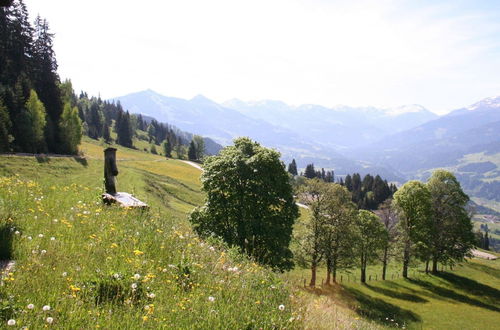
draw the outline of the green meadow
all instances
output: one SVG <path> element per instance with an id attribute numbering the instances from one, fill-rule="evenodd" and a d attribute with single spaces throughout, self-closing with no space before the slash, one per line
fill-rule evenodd
<path id="1" fill-rule="evenodd" d="M 398 263 L 391 264 L 387 281 L 380 281 L 380 265 L 371 266 L 368 271 L 370 279 L 366 285 L 359 284 L 359 271 L 341 272 L 342 283 L 313 289 L 304 287 L 304 279 L 309 280 L 309 270 L 297 268 L 288 273 L 277 274 L 257 265 L 234 249 L 227 248 L 217 240 L 201 241 L 190 229 L 187 216 L 194 207 L 202 204 L 204 197 L 200 189 L 200 171 L 184 162 L 117 146 L 118 190 L 129 192 L 150 205 L 149 211 L 143 211 L 104 206 L 100 199 L 103 188 L 103 146 L 86 138 L 81 147 L 85 157 L 0 156 L 0 259 L 15 259 L 15 267 L 4 275 L 0 289 L 0 321 L 3 328 L 10 319 L 16 320 L 16 328 L 26 327 L 34 330 L 41 327 L 128 329 L 150 328 L 257 329 L 287 328 L 330 329 L 376 329 L 394 327 L 412 329 L 493 329 L 500 324 L 500 261 L 474 259 L 436 275 L 426 275 L 418 264 L 411 269 L 409 281 L 397 277 L 400 271 Z M 307 217 L 307 212 L 303 210 L 296 231 Z M 319 283 L 324 279 L 324 269 L 318 272 Z"/>

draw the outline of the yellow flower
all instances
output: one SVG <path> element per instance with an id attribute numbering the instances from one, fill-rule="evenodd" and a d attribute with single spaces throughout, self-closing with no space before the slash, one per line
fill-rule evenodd
<path id="1" fill-rule="evenodd" d="M 145 254 L 143 253 L 145 252 L 143 252 L 139 250 L 134 250 L 133 253 L 137 256 Z"/>
<path id="2" fill-rule="evenodd" d="M 111 248 L 117 248 L 118 246 L 116 243 L 112 243 L 111 246 Z"/>

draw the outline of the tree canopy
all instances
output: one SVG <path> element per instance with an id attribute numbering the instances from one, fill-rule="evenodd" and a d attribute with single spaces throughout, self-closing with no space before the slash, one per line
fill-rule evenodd
<path id="1" fill-rule="evenodd" d="M 292 227 L 298 215 L 298 209 L 294 201 L 292 189 L 284 164 L 280 160 L 280 154 L 276 151 L 263 147 L 248 138 L 239 138 L 234 140 L 234 145 L 223 148 L 218 156 L 210 156 L 205 160 L 202 178 L 202 188 L 206 193 L 206 201 L 204 206 L 195 209 L 190 216 L 190 221 L 198 234 L 203 237 L 215 235 L 220 237 L 231 246 L 238 246 L 247 254 L 259 262 L 276 269 L 283 270 L 289 269 L 293 266 L 292 253 L 289 246 L 292 235 Z"/>

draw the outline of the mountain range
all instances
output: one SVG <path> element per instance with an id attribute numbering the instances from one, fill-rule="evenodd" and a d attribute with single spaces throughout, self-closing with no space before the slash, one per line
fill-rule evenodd
<path id="1" fill-rule="evenodd" d="M 500 97 L 484 99 L 470 106 L 455 110 L 444 116 L 438 116 L 420 105 L 409 105 L 393 108 L 359 107 L 340 106 L 328 107 L 311 104 L 292 106 L 280 101 L 270 100 L 247 102 L 235 99 L 219 104 L 201 95 L 188 100 L 164 96 L 151 90 L 147 90 L 115 98 L 129 111 L 153 117 L 188 131 L 208 137 L 223 145 L 228 145 L 237 136 L 248 136 L 266 146 L 278 149 L 282 153 L 283 161 L 288 162 L 295 158 L 300 169 L 313 162 L 317 168 L 334 169 L 338 175 L 356 172 L 378 174 L 392 181 L 403 182 L 412 178 L 426 179 L 434 168 L 447 168 L 455 172 L 468 192 L 500 210 L 500 136 Z"/>

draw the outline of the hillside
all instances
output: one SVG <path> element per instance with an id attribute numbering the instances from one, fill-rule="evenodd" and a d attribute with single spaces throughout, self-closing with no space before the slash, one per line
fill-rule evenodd
<path id="1" fill-rule="evenodd" d="M 102 146 L 89 139 L 80 146 L 87 157 L 54 157 L 0 156 L 1 236 L 9 238 L 2 247 L 16 263 L 13 271 L 5 277 L 0 294 L 5 303 L 0 310 L 0 317 L 6 319 L 15 318 L 18 325 L 36 328 L 48 323 L 46 317 L 52 317 L 54 325 L 77 328 L 91 324 L 105 328 L 125 327 L 129 328 L 160 327 L 190 328 L 194 324 L 200 328 L 255 328 L 262 327 L 326 329 L 338 327 L 376 329 L 403 325 L 407 328 L 418 328 L 432 323 L 437 328 L 453 328 L 465 322 L 485 326 L 496 318 L 499 262 L 474 260 L 439 276 L 426 276 L 414 268 L 409 282 L 397 279 L 384 282 L 373 280 L 381 266 L 369 267 L 370 280 L 366 286 L 353 282 L 358 270 L 343 273 L 343 286 L 322 287 L 312 290 L 302 288 L 303 280 L 310 272 L 299 268 L 282 275 L 272 273 L 256 265 L 235 251 L 226 249 L 215 241 L 202 242 L 192 233 L 186 217 L 193 207 L 202 203 L 203 195 L 200 191 L 199 170 L 181 161 L 169 159 L 118 146 L 118 189 L 132 193 L 152 207 L 145 213 L 103 206 L 99 197 L 102 190 Z M 458 307 L 461 317 L 438 318 L 435 313 L 438 308 L 443 315 L 453 315 Z M 389 274 L 399 274 L 399 265 L 392 264 Z M 304 209 L 300 222 L 305 221 L 307 213 Z M 50 312 L 40 309 L 49 304 Z"/>
<path id="2" fill-rule="evenodd" d="M 113 328 L 189 328 L 195 325 L 200 328 L 242 327 L 295 327 L 289 320 L 292 316 L 289 292 L 279 277 L 249 261 L 235 251 L 224 249 L 217 241 L 202 242 L 192 234 L 185 217 L 203 198 L 199 186 L 199 170 L 183 162 L 120 147 L 117 154 L 119 174 L 117 187 L 121 191 L 131 192 L 152 207 L 145 212 L 103 206 L 100 197 L 102 190 L 102 145 L 86 142 L 81 147 L 87 157 L 50 157 L 0 156 L 0 228 L 2 259 L 15 259 L 16 265 L 3 280 L 6 284 L 0 287 L 0 317 L 2 326 L 10 319 L 14 319 L 19 327 L 41 328 L 50 323 L 56 327 L 73 328 L 92 327 Z M 279 309 L 280 304 L 286 306 L 284 310 Z"/>

